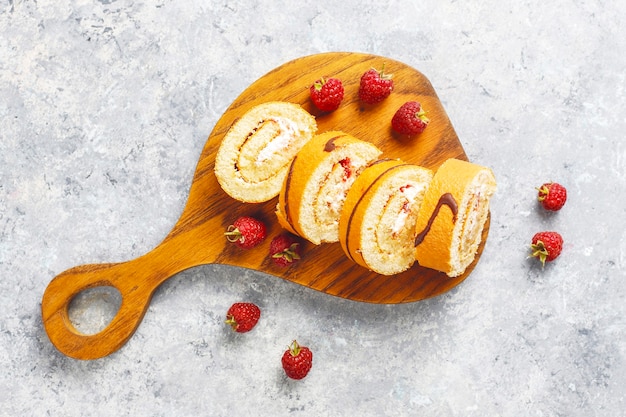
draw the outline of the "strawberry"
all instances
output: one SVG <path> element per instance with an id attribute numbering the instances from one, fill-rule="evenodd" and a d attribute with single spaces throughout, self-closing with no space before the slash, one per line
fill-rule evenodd
<path id="1" fill-rule="evenodd" d="M 247 302 L 239 302 L 232 305 L 227 312 L 225 323 L 231 326 L 233 330 L 239 333 L 249 332 L 257 323 L 260 317 L 261 312 L 258 306 L 253 303 Z"/>
<path id="2" fill-rule="evenodd" d="M 238 217 L 233 224 L 228 226 L 227 230 L 224 234 L 229 241 L 244 249 L 249 249 L 261 243 L 266 237 L 266 227 L 264 223 L 252 217 L 246 216 Z"/>
<path id="3" fill-rule="evenodd" d="M 270 244 L 270 257 L 278 266 L 287 266 L 300 259 L 300 244 L 296 241 L 294 237 L 286 233 L 283 233 L 273 238 Z"/>
<path id="4" fill-rule="evenodd" d="M 341 80 L 334 78 L 321 78 L 314 82 L 310 87 L 310 97 L 315 106 L 320 110 L 326 112 L 332 112 L 338 108 L 344 96 L 344 88 Z"/>
<path id="5" fill-rule="evenodd" d="M 374 68 L 367 71 L 362 75 L 358 92 L 359 99 L 367 104 L 375 104 L 385 99 L 391 94 L 394 85 L 392 78 L 392 74 L 386 74 L 384 71 L 384 64 L 383 68 L 379 71 Z"/>
<path id="6" fill-rule="evenodd" d="M 542 185 L 538 190 L 538 200 L 545 209 L 551 211 L 557 211 L 561 209 L 564 205 L 567 199 L 567 192 L 565 187 L 558 183 L 553 182 L 549 182 Z"/>
<path id="7" fill-rule="evenodd" d="M 313 354 L 309 348 L 305 346 L 300 346 L 295 339 L 282 356 L 282 365 L 285 372 L 288 377 L 294 379 L 299 380 L 305 377 L 312 367 Z"/>
<path id="8" fill-rule="evenodd" d="M 562 250 L 563 242 L 562 236 L 558 232 L 550 231 L 535 233 L 531 241 L 532 256 L 538 258 L 541 262 L 544 267 L 546 262 L 551 262 L 559 256 Z"/>
<path id="9" fill-rule="evenodd" d="M 394 115 L 391 122 L 393 130 L 401 134 L 412 135 L 418 134 L 424 131 L 430 121 L 426 116 L 425 112 L 421 107 L 420 103 L 415 101 L 409 101 L 401 106 Z"/>

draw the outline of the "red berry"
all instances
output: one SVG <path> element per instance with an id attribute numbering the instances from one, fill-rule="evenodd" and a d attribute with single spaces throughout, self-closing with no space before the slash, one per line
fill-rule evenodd
<path id="1" fill-rule="evenodd" d="M 261 243 L 266 238 L 266 227 L 264 223 L 252 217 L 246 216 L 242 216 L 235 220 L 233 224 L 229 226 L 224 234 L 229 241 L 244 249 L 249 249 Z"/>
<path id="2" fill-rule="evenodd" d="M 550 182 L 542 185 L 538 190 L 538 200 L 545 209 L 551 211 L 557 211 L 561 209 L 564 205 L 567 199 L 567 192 L 565 187 L 560 184 L 552 182 Z"/>
<path id="3" fill-rule="evenodd" d="M 275 237 L 270 244 L 270 257 L 278 266 L 287 266 L 300 259 L 300 244 L 291 234 L 284 233 Z"/>
<path id="4" fill-rule="evenodd" d="M 420 103 L 415 101 L 409 101 L 401 106 L 394 115 L 391 122 L 393 130 L 401 134 L 412 135 L 418 134 L 424 131 L 429 122 L 425 112 L 421 107 Z"/>
<path id="5" fill-rule="evenodd" d="M 320 111 L 330 112 L 336 110 L 339 106 L 344 96 L 344 88 L 341 80 L 334 78 L 321 78 L 314 82 L 310 87 L 310 97 L 314 104 Z"/>
<path id="6" fill-rule="evenodd" d="M 294 379 L 299 380 L 305 377 L 312 367 L 313 354 L 309 348 L 305 346 L 300 346 L 295 339 L 282 356 L 282 365 L 285 372 L 288 377 Z"/>
<path id="7" fill-rule="evenodd" d="M 351 163 L 351 161 L 349 157 L 347 157 L 339 161 L 339 163 L 342 167 L 344 170 L 343 181 L 345 181 L 351 177 L 353 173 L 353 167 Z"/>
<path id="8" fill-rule="evenodd" d="M 232 304 L 227 313 L 225 323 L 231 326 L 234 331 L 241 333 L 248 332 L 255 326 L 259 319 L 261 312 L 258 306 L 253 303 L 245 302 L 240 302 Z"/>
<path id="9" fill-rule="evenodd" d="M 558 232 L 550 231 L 545 231 L 534 234 L 531 243 L 532 256 L 538 258 L 541 262 L 543 266 L 546 262 L 551 262 L 559 256 L 562 250 L 563 242 L 562 236 Z"/>
<path id="10" fill-rule="evenodd" d="M 358 92 L 359 99 L 365 103 L 370 104 L 374 104 L 380 102 L 390 95 L 393 89 L 393 85 L 392 74 L 386 74 L 384 71 L 384 64 L 383 68 L 379 71 L 373 68 L 367 71 L 362 75 Z"/>

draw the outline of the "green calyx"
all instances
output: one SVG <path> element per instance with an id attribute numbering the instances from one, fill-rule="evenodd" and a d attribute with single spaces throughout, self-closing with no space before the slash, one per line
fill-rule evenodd
<path id="1" fill-rule="evenodd" d="M 323 86 L 326 82 L 326 81 L 323 77 L 314 83 L 314 87 L 316 91 L 321 91 L 321 90 Z"/>
<path id="2" fill-rule="evenodd" d="M 284 258 L 289 262 L 293 262 L 294 258 L 296 260 L 300 259 L 300 255 L 297 252 L 297 248 L 299 244 L 297 242 L 290 244 L 290 247 L 284 250 L 273 255 L 272 254 L 272 258 Z"/>
<path id="3" fill-rule="evenodd" d="M 539 240 L 535 244 L 531 244 L 532 256 L 538 258 L 541 262 L 543 267 L 544 266 L 549 253 L 543 242 Z"/>
<path id="4" fill-rule="evenodd" d="M 380 78 L 384 80 L 388 80 L 392 79 L 393 74 L 391 74 L 385 73 L 385 66 L 384 62 L 380 71 L 374 68 L 373 69 L 378 72 Z"/>
<path id="5" fill-rule="evenodd" d="M 548 196 L 549 192 L 549 188 L 547 186 L 543 185 L 542 187 L 537 188 L 539 195 L 538 194 L 538 199 L 540 202 L 545 200 Z"/>
<path id="6" fill-rule="evenodd" d="M 431 121 L 430 120 L 426 115 L 426 111 L 420 108 L 420 109 L 417 113 L 417 117 L 421 120 L 426 124 L 427 124 Z"/>
<path id="7" fill-rule="evenodd" d="M 298 356 L 301 350 L 301 347 L 296 340 L 293 340 L 289 347 L 290 354 L 295 357 Z"/>
<path id="8" fill-rule="evenodd" d="M 228 230 L 224 234 L 229 242 L 233 243 L 238 241 L 242 238 L 242 234 L 239 229 L 234 226 L 235 225 L 231 225 L 226 229 Z"/>
<path id="9" fill-rule="evenodd" d="M 234 329 L 232 330 L 236 330 L 238 326 L 238 324 L 233 315 L 228 315 L 226 320 L 225 321 L 226 324 L 231 326 Z"/>

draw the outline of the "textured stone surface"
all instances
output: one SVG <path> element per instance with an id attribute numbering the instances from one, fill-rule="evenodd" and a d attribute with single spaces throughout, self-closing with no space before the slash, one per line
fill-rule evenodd
<path id="1" fill-rule="evenodd" d="M 0 305 L 0 416 L 54 415 L 213 416 L 257 415 L 618 416 L 626 409 L 625 231 L 626 163 L 626 43 L 622 35 L 626 20 L 626 3 L 601 1 L 444 1 L 334 2 L 176 0 L 172 1 L 0 0 Z M 119 261 L 138 257 L 160 242 L 181 213 L 199 154 L 210 130 L 231 101 L 257 77 L 292 58 L 324 51 L 365 51 L 398 59 L 422 71 L 433 83 L 471 160 L 493 167 L 500 186 L 493 203 L 490 238 L 478 267 L 463 285 L 435 299 L 399 306 L 365 305 L 331 297 L 269 276 L 221 266 L 201 266 L 177 275 L 159 289 L 139 330 L 119 352 L 101 360 L 82 362 L 58 354 L 41 327 L 40 300 L 47 283 L 57 274 L 77 264 Z M 563 256 L 543 270 L 527 258 L 530 236 L 541 229 L 558 229 L 566 239 Z M 298 382 L 286 380 L 280 368 L 280 356 L 293 337 L 312 348 L 315 364 L 308 377 Z M 222 322 L 228 305 L 243 298 L 260 304 L 264 317 L 253 332 L 236 336 Z M 568 185 L 569 201 L 561 212 L 549 216 L 536 206 L 534 188 L 547 179 Z M 77 320 L 92 321 L 97 315 L 79 309 Z"/>

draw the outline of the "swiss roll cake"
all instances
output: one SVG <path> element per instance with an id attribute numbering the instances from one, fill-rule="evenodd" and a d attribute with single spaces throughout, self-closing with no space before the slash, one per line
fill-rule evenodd
<path id="1" fill-rule="evenodd" d="M 339 240 L 344 251 L 349 258 L 360 265 L 380 274 L 389 275 L 400 273 L 410 268 L 415 263 L 414 250 L 415 226 L 418 212 L 427 188 L 433 176 L 432 171 L 416 165 L 404 163 L 400 160 L 380 160 L 367 167 L 355 181 L 347 194 L 339 222 Z"/>
<path id="2" fill-rule="evenodd" d="M 337 242 L 339 238 L 339 219 L 345 198 L 351 186 L 366 166 L 375 161 L 381 155 L 381 151 L 374 145 L 340 131 L 329 131 L 317 135 L 304 145 L 293 160 L 280 190 L 276 213 L 279 223 L 287 230 L 306 239 L 315 244 L 327 242 Z"/>
<path id="3" fill-rule="evenodd" d="M 297 153 L 315 134 L 317 129 L 315 118 L 297 104 L 276 101 L 264 103 L 251 108 L 243 116 L 236 120 L 225 135 L 216 154 L 215 173 L 218 181 L 223 190 L 234 199 L 244 202 L 256 203 L 267 201 L 278 195 L 290 164 Z"/>
<path id="4" fill-rule="evenodd" d="M 496 189 L 496 181 L 491 169 L 472 163 L 456 159 L 449 159 L 438 168 L 425 194 L 416 220 L 415 258 L 421 266 L 444 272 L 451 277 L 461 276 L 475 258 L 482 236 L 483 229 L 489 214 L 489 202 Z"/>

